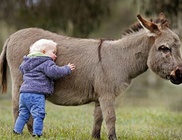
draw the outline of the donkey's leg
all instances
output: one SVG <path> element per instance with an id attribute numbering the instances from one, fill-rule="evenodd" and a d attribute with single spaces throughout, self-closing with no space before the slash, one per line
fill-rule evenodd
<path id="1" fill-rule="evenodd" d="M 99 98 L 101 108 L 104 120 L 105 120 L 107 129 L 108 139 L 111 140 L 117 140 L 115 129 L 116 115 L 115 117 L 114 101 L 115 99 L 108 94 L 103 95 L 105 96 Z"/>
<path id="2" fill-rule="evenodd" d="M 30 116 L 29 121 L 27 123 L 27 128 L 28 130 L 32 135 L 33 131 L 33 119 L 31 115 Z"/>
<path id="3" fill-rule="evenodd" d="M 15 86 L 15 85 L 12 81 L 12 106 L 13 120 L 15 125 L 15 122 L 18 116 L 19 110 L 18 112 L 19 108 L 19 87 Z"/>
<path id="4" fill-rule="evenodd" d="M 94 117 L 94 121 L 92 135 L 93 138 L 100 139 L 100 135 L 101 127 L 103 120 L 102 112 L 100 106 L 99 102 L 96 102 L 95 104 Z"/>

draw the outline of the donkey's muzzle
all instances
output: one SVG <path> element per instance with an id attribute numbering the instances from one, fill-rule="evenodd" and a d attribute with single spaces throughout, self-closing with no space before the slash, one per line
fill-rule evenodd
<path id="1" fill-rule="evenodd" d="M 170 76 L 170 80 L 173 84 L 177 84 L 177 85 L 182 83 L 182 67 L 177 67 L 176 69 L 171 72 Z"/>

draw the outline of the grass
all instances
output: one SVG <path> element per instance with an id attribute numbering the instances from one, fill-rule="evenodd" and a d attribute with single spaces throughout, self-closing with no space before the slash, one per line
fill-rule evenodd
<path id="1" fill-rule="evenodd" d="M 156 108 L 158 107 L 153 108 L 135 107 L 126 107 L 122 108 L 116 107 L 116 113 L 117 117 L 116 128 L 118 140 L 178 140 L 182 140 L 182 112 L 174 112 L 167 110 L 163 108 Z M 82 106 L 74 107 L 67 107 L 57 106 L 47 102 L 46 108 L 47 114 L 44 123 L 44 132 L 43 137 L 39 138 L 41 140 L 91 140 L 91 134 L 93 122 L 93 110 L 94 108 L 92 104 Z M 31 140 L 33 139 L 25 127 L 23 135 L 19 136 L 12 134 L 13 124 L 11 110 L 11 104 L 10 100 L 0 100 L 0 140 Z M 101 134 L 102 140 L 107 140 L 106 129 L 105 123 L 103 123 L 102 130 Z"/>

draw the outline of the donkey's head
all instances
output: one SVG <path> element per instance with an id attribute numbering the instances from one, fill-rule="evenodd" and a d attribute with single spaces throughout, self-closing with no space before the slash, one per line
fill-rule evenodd
<path id="1" fill-rule="evenodd" d="M 147 34 L 150 38 L 154 40 L 154 42 L 151 47 L 149 52 L 149 56 L 147 62 L 148 67 L 154 72 L 162 78 L 169 80 L 171 80 L 171 82 L 175 84 L 179 84 L 182 83 L 182 69 L 177 68 L 182 62 L 180 51 L 180 40 L 178 36 L 168 28 L 168 24 L 164 14 L 161 13 L 157 19 L 154 22 L 145 20 L 139 15 L 137 16 L 140 23 L 147 32 Z"/>

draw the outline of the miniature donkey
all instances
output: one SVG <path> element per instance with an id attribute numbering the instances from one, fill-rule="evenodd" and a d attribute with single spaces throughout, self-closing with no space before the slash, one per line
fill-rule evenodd
<path id="1" fill-rule="evenodd" d="M 28 54 L 29 46 L 39 39 L 43 38 L 52 40 L 58 43 L 58 50 L 56 63 L 59 65 L 63 65 L 69 62 L 76 64 L 76 70 L 70 75 L 64 78 L 55 81 L 55 93 L 46 99 L 55 104 L 65 106 L 74 106 L 86 104 L 91 102 L 95 102 L 94 121 L 92 135 L 93 138 L 100 139 L 100 133 L 103 120 L 106 121 L 108 140 L 116 140 L 115 123 L 116 119 L 114 106 L 114 102 L 116 98 L 121 92 L 127 88 L 133 78 L 145 72 L 148 68 L 162 78 L 168 80 L 175 84 L 179 84 L 182 82 L 181 71 L 178 67 L 182 61 L 180 53 L 180 40 L 178 36 L 169 29 L 167 21 L 164 14 L 160 13 L 156 20 L 152 21 L 147 20 L 138 15 L 137 18 L 139 22 L 128 28 L 122 38 L 117 40 L 97 39 L 85 39 L 69 37 L 56 34 L 42 29 L 34 28 L 29 28 L 20 30 L 13 34 L 6 40 L 0 58 L 0 66 L 1 84 L 3 92 L 5 92 L 7 87 L 7 66 L 8 64 L 12 81 L 12 100 L 14 120 L 16 120 L 18 113 L 19 89 L 22 82 L 22 76 L 19 70 L 19 66 L 23 59 L 24 55 Z M 32 132 L 32 120 L 31 117 L 27 124 L 29 131 Z"/>

